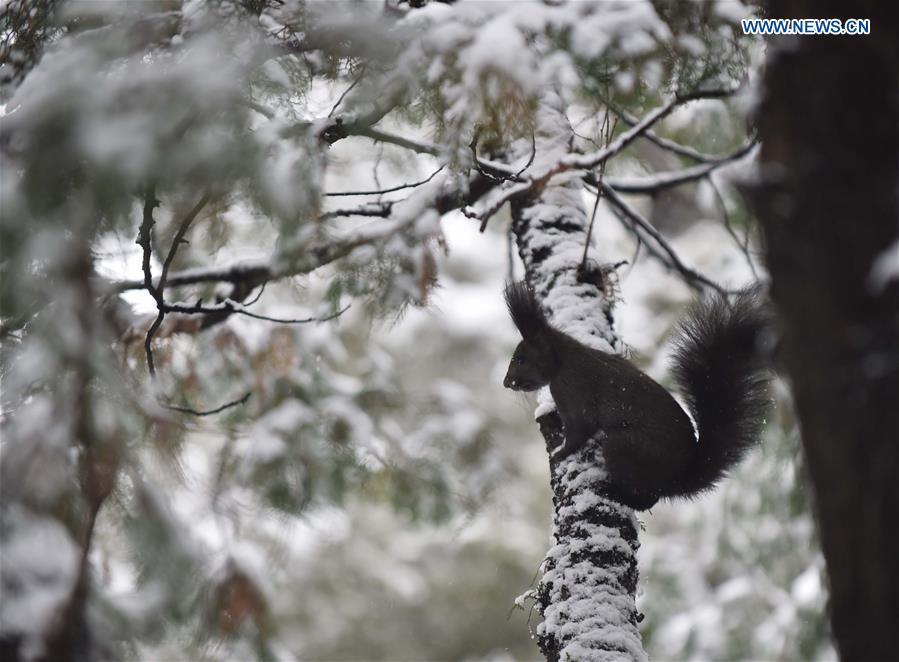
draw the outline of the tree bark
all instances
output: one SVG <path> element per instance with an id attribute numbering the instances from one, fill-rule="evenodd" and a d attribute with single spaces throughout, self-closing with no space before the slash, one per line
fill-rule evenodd
<path id="1" fill-rule="evenodd" d="M 578 452 L 563 459 L 552 458 L 551 451 L 563 437 L 562 424 L 547 392 L 541 392 L 537 419 L 550 452 L 551 482 L 554 496 L 554 545 L 546 557 L 536 603 L 544 619 L 537 629 L 539 647 L 548 660 L 646 660 L 638 628 L 635 594 L 638 576 L 636 553 L 639 546 L 637 521 L 631 509 L 609 499 L 601 453 L 593 440 Z M 593 347 L 607 352 L 622 351 L 622 345 L 612 329 L 611 303 L 605 296 L 600 269 L 579 270 L 589 221 L 582 200 L 581 172 L 557 174 L 538 195 L 512 201 L 513 229 L 528 280 L 555 326 Z M 539 108 L 535 144 L 538 159 L 555 159 L 569 150 L 573 133 L 557 97 L 549 94 Z"/>
<path id="2" fill-rule="evenodd" d="M 762 147 L 760 181 L 750 194 L 763 226 L 774 301 L 782 326 L 781 359 L 791 381 L 801 428 L 804 453 L 814 495 L 819 534 L 829 574 L 831 623 L 837 649 L 843 661 L 899 660 L 899 548 L 896 535 L 899 511 L 899 282 L 878 280 L 871 267 L 899 235 L 897 193 L 899 42 L 897 4 L 872 0 L 848 6 L 835 0 L 774 0 L 768 4 L 771 18 L 858 16 L 871 19 L 871 35 L 775 38 L 769 45 L 764 98 L 757 114 Z"/>

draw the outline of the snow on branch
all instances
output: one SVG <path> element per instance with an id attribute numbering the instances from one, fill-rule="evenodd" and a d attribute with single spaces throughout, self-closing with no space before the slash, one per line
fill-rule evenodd
<path id="1" fill-rule="evenodd" d="M 168 288 L 210 283 L 240 284 L 251 290 L 263 283 L 308 273 L 347 255 L 360 246 L 381 242 L 406 228 L 417 219 L 416 214 L 430 208 L 441 214 L 457 209 L 468 200 L 477 199 L 493 188 L 496 183 L 477 173 L 468 180 L 467 193 L 444 171 L 416 188 L 415 192 L 403 200 L 367 204 L 356 208 L 336 210 L 323 214 L 322 219 L 340 216 L 370 216 L 384 218 L 328 239 L 308 239 L 295 244 L 281 254 L 262 259 L 240 261 L 228 265 L 192 268 L 169 274 L 161 287 Z M 152 288 L 159 289 L 160 283 L 155 284 L 145 270 L 144 279 L 118 281 L 109 285 L 112 292 L 121 292 Z"/>
<path id="2" fill-rule="evenodd" d="M 723 156 L 712 162 L 700 164 L 678 170 L 658 172 L 642 177 L 623 177 L 605 176 L 605 182 L 619 193 L 632 194 L 652 194 L 687 183 L 707 178 L 711 173 L 723 166 L 740 160 L 748 155 L 754 155 L 757 146 L 757 142 L 750 142 L 731 153 Z M 596 180 L 589 175 L 585 179 L 588 183 L 596 185 Z"/>
<path id="3" fill-rule="evenodd" d="M 606 146 L 589 154 L 581 155 L 566 153 L 555 160 L 534 165 L 531 176 L 520 182 L 508 183 L 498 189 L 476 208 L 466 208 L 462 211 L 467 216 L 481 221 L 482 226 L 509 201 L 526 194 L 531 195 L 538 193 L 547 185 L 551 178 L 564 172 L 577 170 L 590 171 L 619 153 L 658 122 L 678 107 L 690 101 L 701 99 L 721 98 L 732 95 L 736 90 L 730 89 L 714 89 L 710 90 L 700 90 L 676 96 L 665 104 L 648 113 L 645 117 L 629 129 L 623 132 Z"/>
<path id="4" fill-rule="evenodd" d="M 667 103 L 650 112 L 641 120 L 629 129 L 621 134 L 607 146 L 592 153 L 584 155 L 566 155 L 556 167 L 560 170 L 575 169 L 588 170 L 594 168 L 602 162 L 621 151 L 662 119 L 666 117 L 678 107 L 693 100 L 721 98 L 733 95 L 736 90 L 732 89 L 714 89 L 710 90 L 698 90 L 687 94 L 677 95 Z"/>

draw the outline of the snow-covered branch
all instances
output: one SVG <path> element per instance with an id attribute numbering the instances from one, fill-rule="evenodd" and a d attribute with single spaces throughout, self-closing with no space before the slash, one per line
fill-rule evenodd
<path id="1" fill-rule="evenodd" d="M 623 132 L 607 146 L 592 153 L 581 155 L 568 154 L 553 168 L 557 171 L 570 169 L 591 170 L 610 157 L 618 153 L 681 105 L 694 100 L 720 98 L 732 95 L 736 91 L 730 89 L 724 90 L 717 89 L 713 90 L 700 90 L 681 95 L 677 95 L 667 103 L 648 113 L 638 122 L 629 129 Z"/>
<path id="2" fill-rule="evenodd" d="M 464 210 L 467 216 L 481 220 L 482 225 L 506 203 L 518 197 L 539 193 L 549 182 L 555 176 L 568 171 L 591 171 L 623 150 L 657 123 L 680 106 L 694 100 L 727 97 L 735 92 L 731 89 L 715 89 L 713 90 L 701 90 L 676 96 L 665 104 L 650 112 L 632 127 L 622 133 L 605 147 L 588 154 L 581 155 L 573 154 L 566 150 L 553 161 L 543 157 L 538 165 L 533 166 L 529 177 L 520 182 L 509 182 L 503 187 L 498 189 L 475 209 L 471 208 Z M 673 176 L 671 184 L 660 184 L 670 186 L 680 183 Z M 702 176 L 690 171 L 689 177 L 696 178 Z M 651 184 L 660 185 L 659 181 Z"/>
<path id="3" fill-rule="evenodd" d="M 677 170 L 657 172 L 641 177 L 624 177 L 606 176 L 603 182 L 620 193 L 629 194 L 652 194 L 687 183 L 707 178 L 711 173 L 725 165 L 738 161 L 745 157 L 754 155 L 757 143 L 751 142 L 729 154 L 723 156 L 712 162 L 700 164 Z M 589 174 L 584 180 L 595 186 L 598 182 Z"/>

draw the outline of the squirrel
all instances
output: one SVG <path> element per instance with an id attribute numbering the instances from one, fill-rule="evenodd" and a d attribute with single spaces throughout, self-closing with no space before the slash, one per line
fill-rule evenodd
<path id="1" fill-rule="evenodd" d="M 661 498 L 681 497 L 692 498 L 711 489 L 758 439 L 769 400 L 767 393 L 769 375 L 758 343 L 771 323 L 768 308 L 761 303 L 757 289 L 742 290 L 731 304 L 724 296 L 715 296 L 697 304 L 680 323 L 675 336 L 671 376 L 695 421 L 698 435 L 688 415 L 668 391 L 622 356 L 593 349 L 551 326 L 533 293 L 524 282 L 507 284 L 504 295 L 511 316 L 523 339 L 515 350 L 503 386 L 518 391 L 534 391 L 548 384 L 564 428 L 565 441 L 552 451 L 554 459 L 575 452 L 593 437 L 604 456 L 612 498 L 639 511 L 649 509 Z"/>

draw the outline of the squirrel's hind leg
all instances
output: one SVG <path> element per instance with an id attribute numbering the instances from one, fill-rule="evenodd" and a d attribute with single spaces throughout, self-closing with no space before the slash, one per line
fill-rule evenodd
<path id="1" fill-rule="evenodd" d="M 646 457 L 639 445 L 639 436 L 629 427 L 610 430 L 600 431 L 595 437 L 599 442 L 612 488 L 610 496 L 616 500 L 636 510 L 646 510 L 655 505 L 663 494 L 663 487 L 667 476 L 668 468 L 656 458 Z"/>
<path id="2" fill-rule="evenodd" d="M 627 489 L 615 484 L 611 484 L 609 492 L 609 497 L 613 500 L 625 505 L 638 511 L 650 510 L 658 501 L 660 497 L 649 495 L 643 495 L 631 492 L 630 493 Z"/>

